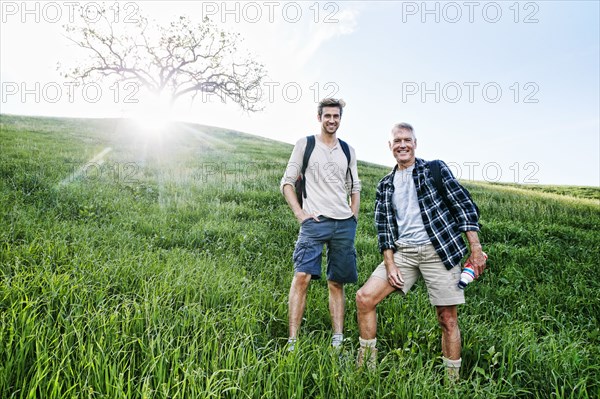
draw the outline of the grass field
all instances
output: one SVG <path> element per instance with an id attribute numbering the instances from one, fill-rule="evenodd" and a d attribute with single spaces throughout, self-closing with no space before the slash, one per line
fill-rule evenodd
<path id="1" fill-rule="evenodd" d="M 503 187 L 511 187 L 523 190 L 530 190 L 541 193 L 557 194 L 564 196 L 569 196 L 579 198 L 585 198 L 595 200 L 597 204 L 600 199 L 600 187 L 576 186 L 566 186 L 548 185 L 526 184 L 495 183 L 491 184 Z"/>
<path id="2" fill-rule="evenodd" d="M 555 188 L 541 191 L 482 183 L 466 183 L 482 212 L 481 239 L 490 258 L 485 276 L 466 288 L 467 304 L 458 309 L 463 341 L 462 382 L 452 388 L 442 384 L 440 331 L 422 283 L 405 299 L 392 295 L 378 309 L 380 363 L 375 373 L 355 369 L 354 362 L 358 338 L 354 294 L 380 260 L 372 218 L 376 183 L 388 170 L 365 163 L 358 164 L 363 187 L 357 242 L 360 284 L 346 286 L 347 314 L 343 356 L 330 352 L 330 324 L 325 281 L 311 284 L 298 352 L 286 353 L 287 296 L 292 275 L 291 255 L 299 226 L 277 188 L 292 146 L 241 133 L 197 125 L 178 124 L 161 136 L 142 135 L 126 121 L 37 118 L 2 115 L 0 121 L 0 398 L 437 398 L 596 398 L 600 396 L 600 210 L 598 188 Z"/>

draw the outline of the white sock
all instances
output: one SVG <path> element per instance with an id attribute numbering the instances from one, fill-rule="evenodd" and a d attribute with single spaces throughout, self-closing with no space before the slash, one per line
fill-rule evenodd
<path id="1" fill-rule="evenodd" d="M 334 333 L 332 337 L 332 346 L 337 347 L 341 346 L 341 345 L 343 341 L 343 333 Z"/>
<path id="2" fill-rule="evenodd" d="M 460 375 L 460 370 L 462 359 L 460 358 L 456 360 L 452 360 L 445 357 L 443 357 L 443 363 L 446 369 L 446 374 L 450 381 L 455 383 L 459 381 Z"/>
<path id="3" fill-rule="evenodd" d="M 376 338 L 368 340 L 362 339 L 364 338 L 359 337 L 359 342 L 361 347 L 366 348 L 366 347 L 371 348 L 375 348 L 377 339 Z"/>
<path id="4" fill-rule="evenodd" d="M 448 367 L 446 368 L 460 369 L 462 361 L 462 358 L 456 359 L 458 360 L 452 360 L 445 357 L 442 357 L 444 366 Z"/>

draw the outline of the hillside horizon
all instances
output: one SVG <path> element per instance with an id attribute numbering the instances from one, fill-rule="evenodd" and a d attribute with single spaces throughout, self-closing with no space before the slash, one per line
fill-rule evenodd
<path id="1" fill-rule="evenodd" d="M 504 187 L 511 187 L 520 189 L 572 197 L 596 200 L 600 200 L 600 181 L 598 186 L 547 184 L 522 183 L 500 182 L 492 182 L 485 180 L 459 179 L 464 182 L 489 184 Z M 88 121 L 118 123 L 124 123 L 135 125 L 136 122 L 130 118 L 114 118 L 112 117 L 100 118 L 48 116 L 41 116 L 10 114 L 4 114 L 0 113 L 0 119 L 4 117 L 12 117 L 25 119 L 32 118 L 40 120 L 48 119 L 58 121 L 67 121 L 78 122 Z M 233 130 L 225 127 L 206 125 L 198 123 L 182 121 L 171 121 L 170 124 L 175 125 L 179 124 L 183 125 L 194 126 L 215 132 L 240 134 L 290 147 L 289 152 L 293 148 L 293 144 L 267 137 L 241 131 Z M 361 160 L 357 160 L 362 164 L 389 170 L 393 166 L 394 162 L 391 156 L 389 165 L 380 164 Z"/>

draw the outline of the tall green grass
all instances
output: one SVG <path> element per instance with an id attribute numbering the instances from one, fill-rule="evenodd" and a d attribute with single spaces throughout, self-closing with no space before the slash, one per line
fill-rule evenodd
<path id="1" fill-rule="evenodd" d="M 375 373 L 355 369 L 354 360 L 358 340 L 354 294 L 380 261 L 372 219 L 375 187 L 387 169 L 364 163 L 358 164 L 363 187 L 357 242 L 360 284 L 346 286 L 347 312 L 343 355 L 331 352 L 326 281 L 311 284 L 298 352 L 288 354 L 285 349 L 287 334 L 287 296 L 292 275 L 291 255 L 299 227 L 278 190 L 279 182 L 291 149 L 289 145 L 231 131 L 197 125 L 179 124 L 152 138 L 127 121 L 36 118 L 1 115 L 0 124 L 0 398 L 8 398 L 454 398 L 594 398 L 600 395 L 600 272 L 600 214 L 597 200 L 534 193 L 483 183 L 467 183 L 482 212 L 482 240 L 490 258 L 485 276 L 467 288 L 467 303 L 458 310 L 463 340 L 462 382 L 454 387 L 443 386 L 439 327 L 422 282 L 408 297 L 390 296 L 378 309 L 380 363 Z M 103 164 L 88 161 L 109 147 Z"/>

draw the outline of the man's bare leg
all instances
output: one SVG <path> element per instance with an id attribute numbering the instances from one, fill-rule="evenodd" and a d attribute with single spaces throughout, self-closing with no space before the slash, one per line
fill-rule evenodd
<path id="1" fill-rule="evenodd" d="M 296 272 L 293 278 L 289 294 L 289 312 L 288 316 L 289 320 L 289 340 L 296 340 L 298 330 L 300 326 L 305 308 L 307 291 L 311 280 L 311 275 L 303 272 Z"/>
<path id="2" fill-rule="evenodd" d="M 332 341 L 332 345 L 335 347 L 340 347 L 343 340 L 343 333 L 345 310 L 345 297 L 343 284 L 328 280 L 329 298 L 329 309 L 331 317 L 333 334 Z"/>
<path id="3" fill-rule="evenodd" d="M 461 336 L 458 324 L 457 309 L 456 305 L 450 306 L 437 306 L 436 311 L 439 324 L 442 330 L 442 351 L 447 371 L 448 376 L 451 381 L 456 381 L 459 379 L 459 375 L 461 362 Z"/>
<path id="4" fill-rule="evenodd" d="M 376 313 L 376 305 L 396 289 L 389 284 L 388 281 L 375 277 L 371 277 L 359 290 L 356 295 L 357 313 L 360 339 L 359 340 L 361 345 L 359 351 L 357 362 L 360 367 L 363 363 L 366 356 L 367 360 L 367 364 L 369 368 L 374 368 L 376 364 L 376 358 L 377 354 L 376 341 L 377 320 Z"/>

